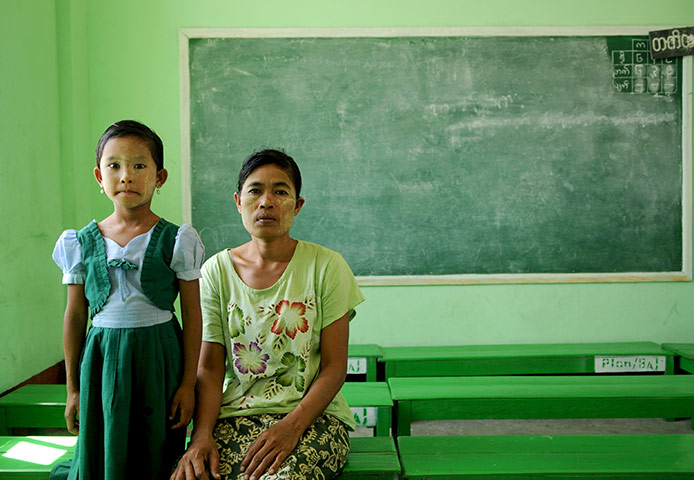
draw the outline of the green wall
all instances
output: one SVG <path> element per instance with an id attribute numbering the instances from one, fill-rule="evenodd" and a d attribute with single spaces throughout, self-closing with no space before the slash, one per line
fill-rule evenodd
<path id="1" fill-rule="evenodd" d="M 151 125 L 163 137 L 169 178 L 161 196 L 155 199 L 153 210 L 175 222 L 181 221 L 180 119 L 178 29 L 212 27 L 362 27 L 694 25 L 694 3 L 689 0 L 664 0 L 656 5 L 647 0 L 591 0 L 570 3 L 547 0 L 488 0 L 484 2 L 455 0 L 355 0 L 349 1 L 287 0 L 151 0 L 147 1 L 123 0 L 115 4 L 98 0 L 55 0 L 56 4 L 32 0 L 32 7 L 14 7 L 3 17 L 5 46 L 19 37 L 27 50 L 5 59 L 19 79 L 20 70 L 42 69 L 41 74 L 24 83 L 7 78 L 0 79 L 0 95 L 11 97 L 11 108 L 2 121 L 11 123 L 3 153 L 2 195 L 10 195 L 12 210 L 3 202 L 3 221 L 7 215 L 12 236 L 2 223 L 3 257 L 11 253 L 11 269 L 3 268 L 1 297 L 3 370 L 0 391 L 49 366 L 60 358 L 60 325 L 65 301 L 59 273 L 49 258 L 53 243 L 63 228 L 81 226 L 93 218 L 102 218 L 112 211 L 109 201 L 101 196 L 91 177 L 93 148 L 100 133 L 111 121 L 133 117 Z M 680 283 L 371 287 L 362 289 L 367 298 L 352 326 L 352 343 L 379 343 L 383 345 L 611 341 L 623 340 L 694 341 L 694 282 Z M 20 132 L 43 130 L 43 142 L 21 142 Z M 26 95 L 43 107 L 33 113 L 21 99 Z M 29 170 L 25 164 L 34 154 L 43 169 Z M 4 167 L 7 154 L 22 161 L 22 166 Z M 11 359 L 12 375 L 6 380 L 5 359 Z M 219 175 L 237 175 L 235 168 Z M 36 233 L 18 237 L 15 231 Z M 26 204 L 15 201 L 28 196 Z"/>
<path id="2" fill-rule="evenodd" d="M 54 234 L 62 226 L 62 200 L 65 195 L 61 182 L 62 168 L 59 136 L 58 67 L 56 41 L 56 15 L 53 0 L 33 0 L 29 2 L 3 2 L 3 13 L 0 19 L 0 134 L 0 392 L 58 362 L 62 355 L 61 340 L 61 309 L 63 293 L 61 288 L 56 288 L 56 269 L 48 261 L 55 241 Z"/>

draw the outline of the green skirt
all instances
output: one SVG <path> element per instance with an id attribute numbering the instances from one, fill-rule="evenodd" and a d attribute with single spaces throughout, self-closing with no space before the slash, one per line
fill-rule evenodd
<path id="1" fill-rule="evenodd" d="M 171 403 L 181 379 L 183 362 L 181 329 L 175 317 L 172 321 L 150 327 L 134 328 L 108 328 L 92 327 L 88 333 L 80 367 L 80 419 L 78 443 L 72 461 L 57 466 L 51 473 L 51 480 L 67 478 L 74 480 L 168 479 L 177 459 L 184 452 L 186 429 L 172 430 L 168 419 Z"/>
<path id="2" fill-rule="evenodd" d="M 342 471 L 350 449 L 349 434 L 344 424 L 332 415 L 324 414 L 315 421 L 303 434 L 293 452 L 285 460 L 274 475 L 265 474 L 258 480 L 326 480 L 334 478 Z M 283 414 L 264 414 L 258 415 L 224 418 L 217 421 L 214 436 L 220 456 L 220 472 L 223 480 L 243 480 L 244 476 L 240 471 L 240 466 L 246 451 L 259 435 L 283 418 Z"/>

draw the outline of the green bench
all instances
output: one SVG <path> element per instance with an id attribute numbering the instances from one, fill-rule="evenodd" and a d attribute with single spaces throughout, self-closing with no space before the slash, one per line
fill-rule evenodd
<path id="1" fill-rule="evenodd" d="M 382 355 L 377 361 L 384 364 L 385 379 L 400 377 L 519 375 L 621 373 L 641 373 L 652 372 L 670 374 L 674 372 L 673 353 L 652 342 L 631 342 L 627 343 L 602 343 L 491 345 L 444 346 L 424 347 L 381 347 Z"/>
<path id="2" fill-rule="evenodd" d="M 347 402 L 351 409 L 358 426 L 373 427 L 375 436 L 384 437 L 390 437 L 392 418 L 392 409 L 393 403 L 391 397 L 389 388 L 387 382 L 345 382 L 341 390 Z"/>
<path id="3" fill-rule="evenodd" d="M 13 428 L 34 428 L 38 429 L 51 428 L 65 428 L 65 421 L 64 414 L 66 402 L 66 385 L 46 385 L 28 384 L 0 398 L 0 435 L 10 435 Z"/>
<path id="4" fill-rule="evenodd" d="M 0 398 L 0 435 L 11 435 L 14 428 L 33 428 L 42 430 L 46 428 L 65 428 L 64 414 L 66 398 L 65 385 L 38 385 L 30 384 L 22 387 L 5 396 Z M 374 427 L 376 436 L 390 436 L 392 409 L 392 402 L 388 385 L 384 382 L 347 382 L 343 385 L 342 392 L 351 408 L 358 424 L 363 426 Z"/>
<path id="5" fill-rule="evenodd" d="M 568 435 L 546 436 L 516 436 L 398 437 L 398 446 L 404 477 L 409 480 L 438 479 L 600 479 L 604 480 L 623 479 L 694 479 L 694 435 L 665 434 L 661 435 Z"/>
<path id="6" fill-rule="evenodd" d="M 20 436 L 0 436 L 0 478 L 5 479 L 38 480 L 48 479 L 50 471 L 57 463 L 68 460 L 73 457 L 77 436 L 24 437 Z"/>
<path id="7" fill-rule="evenodd" d="M 351 450 L 342 473 L 337 479 L 377 480 L 394 479 L 399 478 L 401 471 L 400 463 L 393 437 L 356 437 L 351 439 Z"/>
<path id="8" fill-rule="evenodd" d="M 486 419 L 554 419 L 579 418 L 694 418 L 694 375 L 612 375 L 607 376 L 534 376 L 453 377 L 390 378 L 389 383 L 397 419 L 394 435 L 411 435 L 411 421 L 420 420 Z"/>
<path id="9" fill-rule="evenodd" d="M 377 361 L 382 355 L 381 347 L 374 344 L 350 344 L 348 347 L 348 359 L 347 380 L 351 381 L 357 378 L 363 377 L 367 382 L 373 382 L 377 381 Z"/>
<path id="10" fill-rule="evenodd" d="M 664 349 L 673 353 L 676 357 L 676 366 L 689 373 L 694 373 L 694 344 L 674 343 L 662 344 Z"/>
<path id="11" fill-rule="evenodd" d="M 51 470 L 56 463 L 68 460 L 72 457 L 77 437 L 71 436 L 33 437 L 5 436 L 0 438 L 0 475 L 1 479 L 43 480 L 47 479 Z M 400 465 L 394 441 L 389 437 L 364 437 L 351 439 L 352 447 L 342 474 L 339 478 L 368 480 L 395 479 L 400 473 Z"/>

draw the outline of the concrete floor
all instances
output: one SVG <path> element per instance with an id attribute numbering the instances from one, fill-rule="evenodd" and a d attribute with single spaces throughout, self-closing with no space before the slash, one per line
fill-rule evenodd
<path id="1" fill-rule="evenodd" d="M 412 435 L 418 436 L 431 435 L 544 435 L 589 434 L 693 434 L 690 420 L 666 421 L 662 419 L 574 419 L 570 420 L 464 420 L 442 421 L 418 421 L 412 423 Z M 372 429 L 359 427 L 351 436 L 373 436 Z"/>

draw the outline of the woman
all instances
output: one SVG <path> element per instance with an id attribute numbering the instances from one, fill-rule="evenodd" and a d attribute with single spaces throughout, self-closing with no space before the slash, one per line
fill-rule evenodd
<path id="1" fill-rule="evenodd" d="M 364 299 L 347 264 L 339 254 L 318 245 L 293 239 L 288 235 L 293 221 L 306 201 L 300 196 L 301 178 L 298 167 L 290 156 L 275 150 L 264 150 L 249 156 L 243 164 L 234 198 L 245 228 L 252 238 L 248 243 L 219 253 L 207 261 L 202 269 L 201 298 L 203 313 L 203 337 L 196 390 L 197 406 L 191 443 L 171 478 L 178 479 L 206 478 L 209 472 L 214 478 L 258 480 L 265 473 L 264 479 L 332 478 L 342 470 L 349 450 L 348 430 L 355 428 L 351 412 L 340 392 L 346 373 L 349 322 L 355 314 L 354 309 Z"/>

